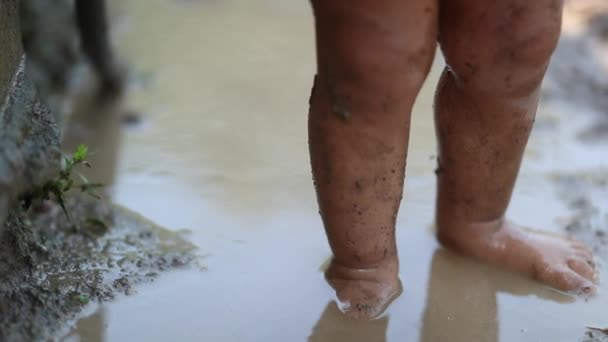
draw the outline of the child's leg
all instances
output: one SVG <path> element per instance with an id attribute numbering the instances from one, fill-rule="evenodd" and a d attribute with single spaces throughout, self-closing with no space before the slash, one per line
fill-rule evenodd
<path id="1" fill-rule="evenodd" d="M 578 242 L 525 230 L 505 220 L 504 215 L 509 202 L 527 140 L 533 124 L 539 97 L 539 87 L 560 33 L 562 0 L 518 0 L 500 1 L 474 0 L 446 0 L 441 3 L 440 26 L 440 43 L 448 64 L 439 85 L 436 100 L 436 124 L 440 147 L 439 183 L 437 209 L 438 236 L 444 245 L 459 252 L 525 275 L 562 290 L 593 291 L 594 266 L 590 251 Z"/>
<path id="2" fill-rule="evenodd" d="M 123 79 L 117 66 L 110 44 L 109 30 L 107 21 L 106 0 L 76 0 L 75 5 L 76 21 L 79 29 L 80 39 L 83 51 L 100 79 L 101 83 L 101 91 L 103 96 L 117 94 L 121 91 Z"/>
<path id="3" fill-rule="evenodd" d="M 312 93 L 309 117 L 309 138 L 311 161 L 321 214 L 329 241 L 335 258 L 326 274 L 343 305 L 342 309 L 355 316 L 374 316 L 399 290 L 397 253 L 395 241 L 395 221 L 402 194 L 410 121 L 410 113 L 415 98 L 431 66 L 436 46 L 438 9 L 435 0 L 412 1 L 394 0 L 377 1 L 373 0 L 313 0 L 317 37 L 317 75 Z"/>

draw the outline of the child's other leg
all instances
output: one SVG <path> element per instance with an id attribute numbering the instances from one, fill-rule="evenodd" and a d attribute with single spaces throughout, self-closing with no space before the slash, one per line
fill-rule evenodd
<path id="1" fill-rule="evenodd" d="M 468 0 L 448 0 L 441 3 L 440 26 L 440 43 L 448 65 L 439 84 L 436 99 L 436 123 L 440 149 L 437 211 L 438 237 L 444 245 L 454 250 L 506 269 L 526 275 L 561 290 L 592 292 L 595 269 L 590 251 L 580 243 L 563 238 L 526 230 L 504 219 L 504 215 L 510 199 L 526 143 L 532 128 L 539 98 L 539 88 L 560 33 L 562 0 L 514 0 L 504 1 Z"/>
<path id="2" fill-rule="evenodd" d="M 436 0 L 409 1 L 397 0 L 359 0 L 339 1 L 313 0 L 317 42 L 317 74 L 311 98 L 309 117 L 309 138 L 311 161 L 320 211 L 334 258 L 326 277 L 336 290 L 343 309 L 353 316 L 368 317 L 377 315 L 399 290 L 397 253 L 395 241 L 395 221 L 402 194 L 410 123 L 410 113 L 416 96 L 431 66 L 436 47 L 438 10 Z"/>
<path id="3" fill-rule="evenodd" d="M 111 97 L 120 93 L 122 89 L 124 80 L 111 49 L 107 14 L 106 7 L 106 0 L 75 0 L 75 6 L 76 20 L 79 30 L 81 46 L 85 55 L 91 64 L 100 80 L 101 86 L 100 92 L 103 97 Z"/>

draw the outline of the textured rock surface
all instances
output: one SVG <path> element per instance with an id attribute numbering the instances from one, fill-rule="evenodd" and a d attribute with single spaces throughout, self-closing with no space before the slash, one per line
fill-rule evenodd
<path id="1" fill-rule="evenodd" d="M 0 103 L 2 103 L 6 97 L 8 88 L 14 75 L 22 53 L 18 24 L 18 4 L 17 0 L 3 0 L 0 4 L 0 45 L 3 49 L 0 49 Z"/>
<path id="2" fill-rule="evenodd" d="M 55 172 L 59 158 L 59 132 L 54 122 L 54 116 L 39 100 L 34 86 L 26 72 L 26 63 L 22 51 L 19 29 L 18 1 L 9 0 L 0 2 L 0 69 L 0 85 L 2 92 L 2 105 L 0 109 L 0 223 L 2 223 L 11 209 L 18 205 L 17 195 L 41 183 L 48 178 Z"/>

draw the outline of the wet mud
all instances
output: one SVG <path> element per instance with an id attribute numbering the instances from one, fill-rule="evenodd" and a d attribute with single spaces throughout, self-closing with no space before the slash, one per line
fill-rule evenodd
<path id="1" fill-rule="evenodd" d="M 600 0 L 590 0 L 576 1 L 566 1 L 564 23 L 564 29 L 557 49 L 553 57 L 543 89 L 544 100 L 555 102 L 565 102 L 588 108 L 593 112 L 594 121 L 578 131 L 578 135 L 581 140 L 590 142 L 597 141 L 608 141 L 608 76 L 608 14 L 608 3 Z"/>
<path id="2" fill-rule="evenodd" d="M 566 203 L 571 216 L 564 219 L 563 225 L 566 232 L 591 246 L 598 257 L 604 260 L 608 258 L 608 208 L 605 203 L 608 192 L 608 169 L 596 169 L 594 170 L 577 172 L 575 173 L 559 173 L 553 176 L 553 180 L 556 184 L 559 196 Z"/>
<path id="3" fill-rule="evenodd" d="M 579 341 L 583 342 L 604 342 L 608 341 L 608 329 L 605 328 L 589 327 L 586 332 L 584 337 Z"/>
<path id="4" fill-rule="evenodd" d="M 122 207 L 79 196 L 73 198 L 67 206 L 73 220 L 69 223 L 59 206 L 50 206 L 45 213 L 32 213 L 24 218 L 11 217 L 6 224 L 6 231 L 2 240 L 0 264 L 0 341 L 45 341 L 65 334 L 82 310 L 94 303 L 101 303 L 123 295 L 135 294 L 134 285 L 155 280 L 160 272 L 191 265 L 195 259 L 195 246 L 188 242 L 178 234 L 171 232 Z"/>

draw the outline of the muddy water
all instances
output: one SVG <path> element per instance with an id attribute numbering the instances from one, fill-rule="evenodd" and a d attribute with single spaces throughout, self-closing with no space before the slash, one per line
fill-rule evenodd
<path id="1" fill-rule="evenodd" d="M 88 140 L 101 171 L 97 176 L 113 183 L 112 193 L 116 201 L 164 226 L 181 231 L 200 247 L 206 269 L 168 273 L 152 284 L 140 287 L 138 293 L 91 310 L 90 315 L 82 319 L 69 339 L 87 341 L 459 341 L 575 341 L 585 336 L 585 326 L 608 327 L 606 286 L 602 286 L 598 297 L 589 301 L 577 300 L 523 279 L 491 269 L 438 248 L 432 233 L 435 151 L 431 108 L 433 89 L 442 63 L 439 59 L 417 103 L 414 115 L 406 194 L 399 218 L 398 235 L 404 291 L 380 320 L 353 323 L 340 317 L 333 302 L 333 293 L 319 270 L 330 255 L 317 211 L 308 161 L 305 123 L 309 90 L 314 68 L 312 18 L 306 1 L 250 0 L 208 1 L 133 0 L 112 2 L 119 51 L 132 65 L 134 82 L 128 93 L 126 108 L 142 114 L 142 122 L 126 128 L 117 117 L 109 116 L 79 127 L 82 140 Z M 558 231 L 569 210 L 557 195 L 548 173 L 606 166 L 601 147 L 576 144 L 571 125 L 558 125 L 569 113 L 543 107 L 514 198 L 511 215 L 525 224 Z"/>

